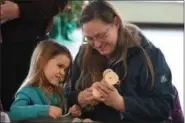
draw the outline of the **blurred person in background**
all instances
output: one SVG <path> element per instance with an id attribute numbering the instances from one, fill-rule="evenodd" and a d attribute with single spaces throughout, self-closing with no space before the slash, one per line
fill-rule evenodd
<path id="1" fill-rule="evenodd" d="M 47 34 L 52 24 L 52 18 L 58 13 L 62 11 L 67 3 L 67 0 L 28 0 L 30 1 L 24 0 L 14 0 L 10 1 L 4 1 L 4 3 L 0 5 L 0 9 L 1 17 L 0 16 L 1 24 L 1 28 L 2 40 L 1 47 L 2 45 L 1 54 L 2 61 L 1 68 L 2 66 L 1 75 L 2 79 L 1 88 L 1 98 L 3 106 L 5 111 L 8 111 L 13 100 L 16 91 L 23 81 L 24 78 L 26 77 L 29 66 L 29 63 L 33 50 L 38 43 L 39 42 L 47 38 Z"/>

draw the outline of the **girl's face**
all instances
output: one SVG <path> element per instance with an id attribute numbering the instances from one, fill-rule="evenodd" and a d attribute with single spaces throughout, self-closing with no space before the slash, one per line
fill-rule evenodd
<path id="1" fill-rule="evenodd" d="M 54 58 L 50 59 L 44 68 L 44 72 L 45 76 L 49 82 L 50 84 L 54 85 L 58 85 L 60 80 L 65 78 L 66 75 L 68 71 L 68 69 L 70 66 L 70 62 L 71 62 L 68 56 L 64 54 L 58 54 L 60 55 L 56 55 Z"/>
<path id="2" fill-rule="evenodd" d="M 102 21 L 98 19 L 96 19 L 84 24 L 83 23 L 82 29 L 83 27 L 83 32 L 85 41 L 88 43 L 102 55 L 107 56 L 111 55 L 115 49 L 115 48 L 117 44 L 118 29 L 116 25 L 116 24 L 113 23 L 109 24 L 105 23 Z"/>

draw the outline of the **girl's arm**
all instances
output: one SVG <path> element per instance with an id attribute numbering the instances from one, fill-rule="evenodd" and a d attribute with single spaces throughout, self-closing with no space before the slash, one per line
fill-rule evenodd
<path id="1" fill-rule="evenodd" d="M 31 101 L 29 97 L 26 93 L 25 93 L 22 92 L 17 94 L 15 100 L 12 105 L 10 109 L 10 119 L 14 121 L 15 120 L 25 120 L 32 119 L 40 117 L 49 117 L 48 113 L 49 107 L 49 105 L 38 105 L 40 104 L 28 105 L 32 102 Z"/>

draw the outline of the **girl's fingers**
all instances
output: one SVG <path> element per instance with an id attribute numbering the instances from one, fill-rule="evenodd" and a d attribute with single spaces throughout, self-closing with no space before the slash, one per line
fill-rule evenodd
<path id="1" fill-rule="evenodd" d="M 51 116 L 53 119 L 57 119 L 57 117 L 55 113 L 53 112 L 52 111 Z"/>

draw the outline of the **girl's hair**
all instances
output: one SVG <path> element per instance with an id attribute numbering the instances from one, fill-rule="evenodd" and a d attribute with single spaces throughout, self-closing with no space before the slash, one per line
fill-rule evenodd
<path id="1" fill-rule="evenodd" d="M 81 25 L 82 25 L 95 19 L 99 19 L 108 24 L 112 24 L 116 16 L 120 21 L 119 25 L 118 34 L 118 38 L 117 47 L 112 56 L 116 57 L 114 58 L 118 58 L 121 56 L 123 60 L 123 65 L 125 73 L 124 74 L 124 80 L 127 76 L 127 60 L 126 62 L 127 54 L 127 50 L 131 45 L 139 48 L 143 51 L 150 73 L 152 79 L 151 80 L 151 84 L 153 87 L 154 81 L 154 73 L 153 66 L 149 57 L 144 49 L 140 44 L 140 38 L 139 33 L 140 31 L 138 27 L 134 25 L 126 23 L 123 23 L 119 15 L 109 3 L 101 0 L 96 0 L 94 1 L 89 3 L 83 11 L 81 17 L 80 21 Z M 77 81 L 76 89 L 85 89 L 85 88 L 90 86 L 93 82 L 98 81 L 102 79 L 102 73 L 107 66 L 108 62 L 107 59 L 89 45 L 87 44 L 85 48 L 85 51 L 83 55 L 82 66 L 82 70 L 81 75 L 78 82 Z"/>
<path id="2" fill-rule="evenodd" d="M 35 49 L 32 55 L 31 60 L 30 66 L 28 74 L 26 78 L 21 86 L 18 91 L 22 88 L 29 85 L 33 86 L 37 86 L 41 87 L 45 86 L 50 85 L 43 72 L 44 68 L 50 59 L 54 58 L 55 57 L 60 54 L 65 55 L 69 58 L 71 63 L 70 64 L 69 70 L 68 71 L 66 75 L 65 73 L 65 77 L 63 83 L 59 83 L 63 85 L 65 81 L 66 82 L 67 82 L 69 78 L 72 64 L 72 57 L 70 51 L 64 46 L 60 44 L 53 40 L 44 40 L 39 43 Z M 62 89 L 60 87 L 62 86 L 57 86 L 59 87 L 55 87 L 56 92 L 57 92 L 62 100 L 63 100 L 63 96 L 60 96 L 62 95 L 58 93 L 61 93 Z"/>

